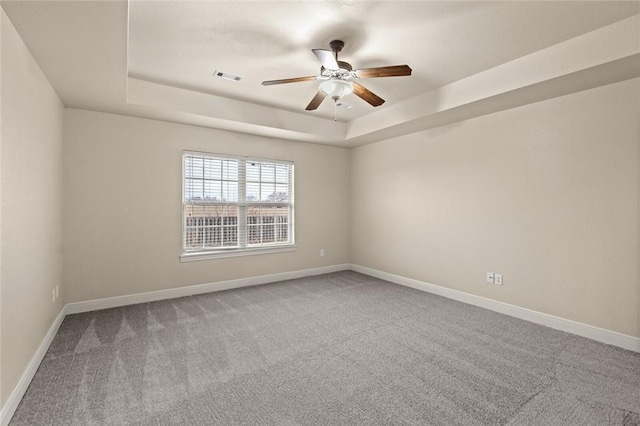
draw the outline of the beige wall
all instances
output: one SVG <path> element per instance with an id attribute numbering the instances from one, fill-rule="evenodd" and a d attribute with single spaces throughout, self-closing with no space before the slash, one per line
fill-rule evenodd
<path id="1" fill-rule="evenodd" d="M 639 290 L 639 147 L 640 81 L 635 79 L 358 148 L 351 152 L 351 259 L 353 263 L 512 304 L 634 336 L 640 336 Z M 486 271 L 504 274 L 504 286 L 485 283 Z"/>
<path id="2" fill-rule="evenodd" d="M 65 108 L 2 11 L 2 104 L 0 168 L 0 404 L 4 404 L 62 306 L 62 297 L 52 303 L 51 290 L 64 282 L 64 301 L 74 302 L 317 267 L 350 262 L 640 337 L 640 179 L 639 118 L 640 79 L 624 82 L 354 149 L 347 150 L 136 118 Z M 192 150 L 290 160 L 296 163 L 296 252 L 180 263 L 181 219 L 181 150 Z M 485 283 L 487 270 L 505 275 L 503 287 Z"/>
<path id="3" fill-rule="evenodd" d="M 282 272 L 300 270 L 348 262 L 349 178 L 349 150 L 267 138 L 144 119 L 71 109 L 65 111 L 64 181 L 65 266 L 64 270 L 66 303 Z M 295 162 L 296 239 L 297 251 L 292 252 L 180 263 L 181 243 L 181 150 L 191 150 L 289 160 Z M 327 250 L 324 257 L 318 256 L 321 248 Z"/>
<path id="4" fill-rule="evenodd" d="M 62 136 L 63 106 L 3 11 L 1 11 L 1 65 L 2 105 L 0 186 L 1 190 L 1 242 L 2 250 L 0 259 L 1 325 L 0 333 L 1 347 L 1 400 L 4 404 L 62 307 L 62 294 L 54 304 L 51 290 L 57 285 L 62 285 Z"/>

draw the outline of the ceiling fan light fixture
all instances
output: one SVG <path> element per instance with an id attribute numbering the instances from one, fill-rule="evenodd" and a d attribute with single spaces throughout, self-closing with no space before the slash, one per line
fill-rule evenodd
<path id="1" fill-rule="evenodd" d="M 413 70 L 407 65 L 397 65 L 353 70 L 352 66 L 346 62 L 338 60 L 338 54 L 344 46 L 344 42 L 340 40 L 334 40 L 330 43 L 331 51 L 324 49 L 312 49 L 312 51 L 321 64 L 320 75 L 263 81 L 262 86 L 268 86 L 289 83 L 302 82 L 318 80 L 326 80 L 320 84 L 319 89 L 305 109 L 307 111 L 312 111 L 317 109 L 326 97 L 332 98 L 336 104 L 336 111 L 339 105 L 338 101 L 345 96 L 352 93 L 374 107 L 384 104 L 385 100 L 381 98 L 360 84 L 350 80 L 357 79 L 402 76 L 410 76 Z"/>
<path id="2" fill-rule="evenodd" d="M 352 93 L 354 89 L 352 83 L 341 79 L 330 79 L 320 84 L 319 89 L 322 93 L 336 101 L 347 95 Z"/>

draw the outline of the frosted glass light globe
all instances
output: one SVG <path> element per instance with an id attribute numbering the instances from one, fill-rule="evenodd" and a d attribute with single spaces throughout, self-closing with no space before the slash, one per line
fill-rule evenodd
<path id="1" fill-rule="evenodd" d="M 319 89 L 324 95 L 331 97 L 335 101 L 353 92 L 353 87 L 351 83 L 347 81 L 339 79 L 331 79 L 324 82 L 320 84 Z"/>

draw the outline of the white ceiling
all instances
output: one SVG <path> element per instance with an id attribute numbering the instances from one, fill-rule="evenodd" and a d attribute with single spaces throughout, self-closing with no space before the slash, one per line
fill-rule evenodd
<path id="1" fill-rule="evenodd" d="M 640 2 L 588 1 L 471 2 L 409 1 L 299 1 L 281 2 L 259 1 L 150 1 L 132 0 L 128 3 L 121 1 L 2 1 L 3 8 L 66 106 L 141 116 L 278 136 L 278 131 L 288 130 L 285 125 L 262 122 L 199 113 L 197 119 L 168 105 L 135 104 L 127 96 L 128 77 L 154 83 L 159 86 L 187 89 L 212 101 L 235 100 L 238 108 L 254 105 L 268 108 L 255 111 L 275 111 L 280 121 L 310 123 L 311 128 L 348 124 L 368 117 L 382 117 L 380 111 L 396 109 L 413 98 L 474 75 L 640 13 Z M 375 109 L 353 95 L 344 98 L 354 109 L 338 111 L 340 123 L 333 123 L 334 110 L 331 100 L 326 100 L 317 111 L 303 111 L 320 84 L 315 81 L 265 87 L 260 81 L 318 74 L 319 66 L 311 48 L 328 48 L 328 42 L 336 38 L 344 40 L 345 47 L 339 58 L 359 68 L 407 64 L 413 69 L 413 76 L 359 80 L 362 84 L 386 100 L 384 105 Z M 339 144 L 340 137 L 325 137 L 323 132 L 314 130 L 305 138 L 282 134 L 283 137 Z M 215 69 L 243 76 L 243 81 L 234 82 L 213 78 Z"/>

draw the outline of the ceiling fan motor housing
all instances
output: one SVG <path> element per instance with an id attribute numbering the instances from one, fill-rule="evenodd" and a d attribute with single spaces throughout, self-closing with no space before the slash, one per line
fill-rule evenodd
<path id="1" fill-rule="evenodd" d="M 323 66 L 321 67 L 320 74 L 321 76 L 330 78 L 333 77 L 343 79 L 351 78 L 353 69 L 352 65 L 346 62 L 342 61 L 337 61 L 339 68 L 336 70 L 332 70 L 328 69 Z"/>
<path id="2" fill-rule="evenodd" d="M 337 61 L 340 70 L 352 71 L 353 67 L 348 63 L 343 61 Z"/>

